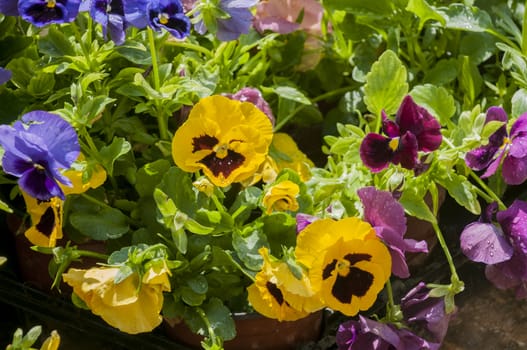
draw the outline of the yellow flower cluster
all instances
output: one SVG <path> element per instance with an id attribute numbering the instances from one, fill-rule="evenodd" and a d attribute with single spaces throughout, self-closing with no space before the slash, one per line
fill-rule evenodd
<path id="1" fill-rule="evenodd" d="M 265 249 L 260 251 L 264 259 L 263 269 L 257 274 L 255 282 L 249 289 L 249 300 L 256 311 L 266 316 L 280 320 L 294 320 L 307 316 L 308 313 L 327 307 L 347 315 L 352 316 L 371 307 L 391 274 L 391 257 L 387 248 L 377 236 L 371 225 L 357 218 L 347 218 L 336 221 L 331 219 L 316 220 L 299 233 L 295 253 L 297 262 L 305 267 L 306 271 L 300 278 L 293 274 L 285 262 L 273 261 Z"/>

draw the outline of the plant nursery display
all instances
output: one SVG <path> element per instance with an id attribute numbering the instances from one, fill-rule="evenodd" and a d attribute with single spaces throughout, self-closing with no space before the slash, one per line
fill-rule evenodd
<path id="1" fill-rule="evenodd" d="M 527 3 L 510 0 L 378 0 L 369 2 L 349 0 L 0 0 L 0 206 L 17 241 L 25 243 L 25 254 L 18 262 L 47 282 L 38 286 L 98 316 L 109 326 L 125 334 L 149 333 L 162 328 L 184 345 L 207 349 L 244 349 L 254 339 L 260 348 L 293 349 L 326 336 L 326 349 L 439 349 L 457 309 L 455 296 L 465 291 L 452 252 L 460 252 L 466 262 L 485 265 L 485 277 L 498 289 L 513 290 L 518 300 L 527 298 L 527 138 Z M 446 237 L 439 209 L 447 198 L 472 216 L 474 221 Z M 281 325 L 301 324 L 303 331 L 286 336 L 250 334 L 245 341 L 241 320 L 258 318 L 274 322 L 260 330 L 278 332 Z M 447 273 L 431 277 L 420 273 L 434 250 Z M 285 344 L 265 346 L 263 340 L 284 340 Z M 53 332 L 49 341 L 59 348 L 59 336 Z M 22 343 L 22 332 L 12 339 Z M 183 331 L 197 340 L 185 340 Z M 323 320 L 332 317 L 334 328 Z"/>

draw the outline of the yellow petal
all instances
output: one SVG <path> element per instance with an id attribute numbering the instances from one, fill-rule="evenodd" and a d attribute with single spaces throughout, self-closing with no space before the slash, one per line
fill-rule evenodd
<path id="1" fill-rule="evenodd" d="M 51 198 L 49 201 L 39 201 L 22 191 L 22 194 L 25 201 L 27 210 L 30 216 L 32 225 L 25 233 L 26 238 L 34 245 L 46 247 L 55 247 L 57 241 L 63 237 L 62 227 L 63 209 L 63 202 L 60 198 L 56 197 Z"/>
<path id="2" fill-rule="evenodd" d="M 59 348 L 60 342 L 60 337 L 59 333 L 55 330 L 53 330 L 50 335 L 44 342 L 41 347 L 40 350 L 56 350 Z"/>
<path id="3" fill-rule="evenodd" d="M 285 180 L 271 187 L 266 193 L 263 199 L 263 204 L 266 209 L 266 213 L 269 214 L 274 210 L 281 211 L 296 211 L 300 208 L 296 198 L 300 192 L 299 186 L 295 183 L 289 180 Z"/>
<path id="4" fill-rule="evenodd" d="M 303 181 L 307 181 L 311 176 L 311 168 L 314 167 L 314 163 L 300 150 L 292 137 L 285 133 L 277 133 L 273 135 L 272 146 L 272 154 L 279 171 L 280 170 L 287 168 L 295 170 Z"/>

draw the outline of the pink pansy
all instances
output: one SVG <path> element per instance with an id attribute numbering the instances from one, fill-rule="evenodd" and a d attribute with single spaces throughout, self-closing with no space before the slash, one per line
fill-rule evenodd
<path id="1" fill-rule="evenodd" d="M 320 35 L 322 15 L 323 15 L 323 9 L 320 3 L 315 0 L 267 0 L 259 3 L 255 16 L 254 23 L 254 27 L 260 32 L 268 30 L 282 34 L 290 33 L 296 30 L 304 30 L 312 34 Z M 301 23 L 296 23 L 303 9 L 303 13 L 304 11 Z"/>

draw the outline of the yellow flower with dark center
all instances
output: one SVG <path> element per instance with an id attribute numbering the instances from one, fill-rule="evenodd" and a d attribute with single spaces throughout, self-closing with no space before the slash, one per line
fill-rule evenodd
<path id="1" fill-rule="evenodd" d="M 65 195 L 72 194 L 80 194 L 85 192 L 91 188 L 96 188 L 102 185 L 106 181 L 107 175 L 105 169 L 101 165 L 97 164 L 89 168 L 89 175 L 87 180 L 85 179 L 86 175 L 85 174 L 87 170 L 84 166 L 82 169 L 75 169 L 74 167 L 64 172 L 64 175 L 68 177 L 72 183 L 72 187 L 59 184 Z M 78 158 L 78 163 L 83 163 L 85 159 L 84 155 L 81 153 Z"/>
<path id="2" fill-rule="evenodd" d="M 202 99 L 193 107 L 187 120 L 175 133 L 172 143 L 172 155 L 177 166 L 188 172 L 202 171 L 216 186 L 225 187 L 234 182 L 241 182 L 251 177 L 258 169 L 260 165 L 265 159 L 273 136 L 272 125 L 268 117 L 252 103 L 234 100 L 218 95 L 213 95 Z"/>
<path id="3" fill-rule="evenodd" d="M 115 267 L 101 267 L 86 270 L 70 268 L 67 273 L 63 274 L 63 280 L 71 286 L 78 297 L 84 301 L 94 314 L 98 315 L 110 325 L 130 334 L 134 334 L 151 331 L 161 323 L 162 319 L 160 314 L 163 303 L 163 291 L 170 291 L 169 271 L 166 267 L 154 270 L 153 268 L 148 269 L 140 281 L 139 274 L 135 272 L 118 283 L 114 283 L 119 269 Z"/>
<path id="4" fill-rule="evenodd" d="M 295 253 L 297 260 L 309 269 L 309 276 L 314 290 L 319 292 L 323 300 L 327 306 L 349 316 L 356 315 L 359 311 L 368 309 L 372 306 L 391 273 L 391 257 L 387 248 L 376 235 L 374 229 L 367 223 L 357 218 L 346 218 L 338 221 L 330 219 L 323 219 L 315 221 L 298 234 Z"/>
<path id="5" fill-rule="evenodd" d="M 63 209 L 63 201 L 58 197 L 53 197 L 48 201 L 41 201 L 28 195 L 28 194 L 22 191 L 22 194 L 25 201 L 27 210 L 31 220 L 31 227 L 25 231 L 25 237 L 34 245 L 45 247 L 55 247 L 57 241 L 63 237 L 62 227 Z"/>
<path id="6" fill-rule="evenodd" d="M 271 148 L 271 155 L 275 161 L 279 172 L 281 170 L 285 168 L 293 169 L 299 174 L 302 181 L 307 181 L 311 176 L 310 168 L 314 167 L 314 163 L 300 150 L 292 137 L 285 133 L 276 133 L 273 137 Z"/>
<path id="7" fill-rule="evenodd" d="M 296 211 L 300 208 L 298 202 L 296 198 L 300 192 L 299 186 L 295 183 L 289 180 L 285 180 L 280 182 L 269 189 L 264 196 L 263 201 L 263 205 L 266 209 L 266 213 L 269 214 L 273 212 L 274 210 L 279 211 Z"/>
<path id="8" fill-rule="evenodd" d="M 255 277 L 255 283 L 248 288 L 248 300 L 256 311 L 264 316 L 282 321 L 292 321 L 305 317 L 311 312 L 321 309 L 323 306 L 319 297 L 312 289 L 307 275 L 303 275 L 300 279 L 296 278 L 286 263 L 278 260 L 273 261 L 268 252 L 267 248 L 261 248 L 259 251 L 264 259 L 264 263 L 262 269 Z"/>

